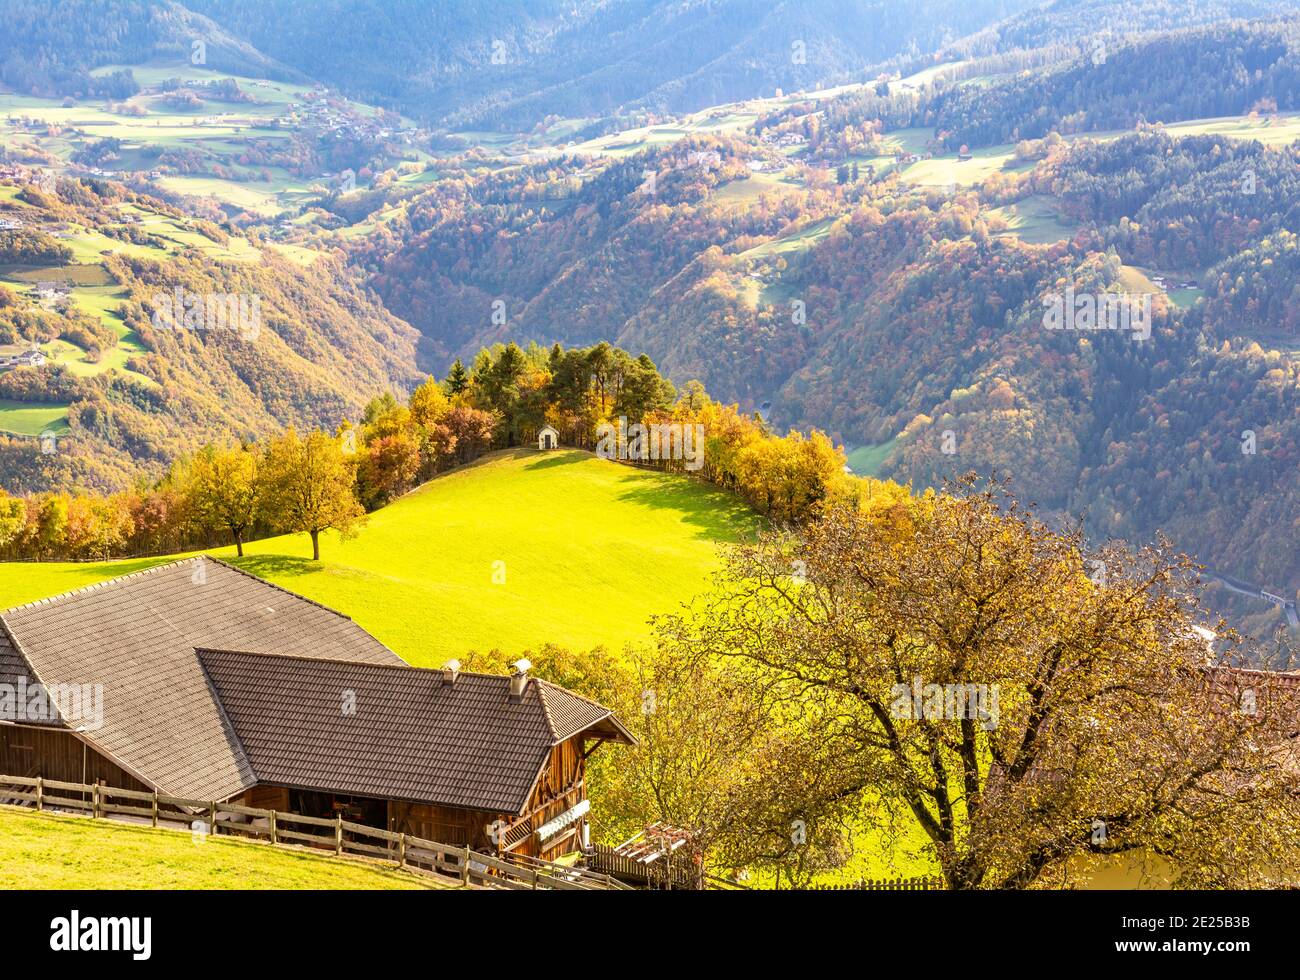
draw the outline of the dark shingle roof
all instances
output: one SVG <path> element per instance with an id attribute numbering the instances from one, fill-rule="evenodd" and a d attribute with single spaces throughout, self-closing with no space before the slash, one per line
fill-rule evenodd
<path id="1" fill-rule="evenodd" d="M 104 688 L 104 726 L 85 733 L 87 739 L 144 781 L 172 795 L 202 799 L 224 799 L 254 784 L 253 771 L 237 742 L 230 739 L 195 652 L 196 647 L 230 647 L 298 656 L 321 656 L 374 663 L 401 664 L 398 657 L 345 616 L 213 559 L 195 558 L 164 565 L 0 613 L 0 673 L 21 669 L 44 684 L 102 684 Z"/>
<path id="2" fill-rule="evenodd" d="M 608 709 L 545 682 L 531 678 L 520 701 L 510 699 L 510 677 L 462 673 L 448 686 L 441 671 L 274 656 L 204 649 L 198 655 L 228 720 L 232 738 L 239 742 L 259 782 L 431 803 L 511 814 L 522 812 L 551 747 L 588 728 L 613 739 L 627 736 Z"/>

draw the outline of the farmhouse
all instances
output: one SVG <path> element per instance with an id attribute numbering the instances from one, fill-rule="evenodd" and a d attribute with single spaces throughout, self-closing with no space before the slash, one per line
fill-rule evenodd
<path id="1" fill-rule="evenodd" d="M 0 773 L 165 793 L 172 796 L 344 819 L 477 850 L 550 858 L 581 849 L 588 842 L 585 767 L 589 755 L 604 742 L 632 743 L 630 735 L 609 709 L 530 675 L 524 661 L 511 677 L 461 672 L 453 662 L 440 671 L 412 668 L 345 616 L 211 558 L 176 562 L 0 613 Z M 47 705 L 28 694 L 32 690 L 50 691 Z"/>
<path id="2" fill-rule="evenodd" d="M 37 349 L 24 349 L 12 348 L 0 348 L 0 371 L 18 367 L 40 367 L 45 365 L 47 359 L 45 353 Z"/>
<path id="3" fill-rule="evenodd" d="M 49 281 L 38 281 L 35 291 L 35 295 L 40 302 L 52 302 L 71 295 L 71 285 L 65 282 Z"/>

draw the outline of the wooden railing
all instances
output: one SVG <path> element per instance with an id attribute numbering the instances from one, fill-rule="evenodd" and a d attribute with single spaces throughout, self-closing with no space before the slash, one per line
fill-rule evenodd
<path id="1" fill-rule="evenodd" d="M 624 882 L 653 888 L 698 889 L 702 887 L 702 877 L 686 858 L 678 857 L 675 862 L 670 855 L 651 863 L 639 862 L 606 846 L 596 845 L 588 856 L 587 867 L 589 871 L 607 874 Z"/>
<path id="2" fill-rule="evenodd" d="M 549 876 L 589 884 L 595 889 L 633 890 L 633 886 L 625 883 L 607 873 L 599 872 L 587 867 L 577 866 L 572 867 L 554 862 L 514 853 L 504 855 L 508 861 L 523 868 L 534 870 Z"/>
<path id="3" fill-rule="evenodd" d="M 87 813 L 94 818 L 122 816 L 149 820 L 150 826 L 263 841 L 273 845 L 304 846 L 339 857 L 347 855 L 394 862 L 399 867 L 488 888 L 519 890 L 612 890 L 627 887 L 595 873 L 542 862 L 509 861 L 462 846 L 450 845 L 344 820 L 341 815 L 332 819 L 140 791 L 30 777 L 0 775 L 0 800 L 12 805 L 29 805 L 38 811 L 67 810 Z"/>
<path id="4" fill-rule="evenodd" d="M 866 890 L 870 891 L 891 890 L 942 890 L 946 888 L 944 880 L 939 877 L 921 877 L 919 878 L 901 878 L 859 879 L 855 881 L 839 884 L 824 884 L 810 886 L 810 890 Z"/>

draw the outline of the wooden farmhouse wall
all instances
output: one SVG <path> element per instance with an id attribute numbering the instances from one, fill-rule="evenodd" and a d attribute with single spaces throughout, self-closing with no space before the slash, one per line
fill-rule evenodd
<path id="1" fill-rule="evenodd" d="M 535 835 L 537 829 L 586 799 L 585 766 L 581 736 L 557 745 L 551 752 L 523 815 L 393 801 L 389 803 L 389 829 L 440 842 L 485 851 L 497 851 L 499 846 L 489 835 L 488 828 L 498 821 L 519 831 L 508 835 L 509 840 L 519 842 L 509 848 L 512 853 L 549 859 L 579 848 L 581 819 L 542 846 Z"/>
<path id="2" fill-rule="evenodd" d="M 97 782 L 117 788 L 149 792 L 150 788 L 68 731 L 44 727 L 0 724 L 0 774 L 15 776 L 40 776 L 47 779 L 88 784 Z"/>

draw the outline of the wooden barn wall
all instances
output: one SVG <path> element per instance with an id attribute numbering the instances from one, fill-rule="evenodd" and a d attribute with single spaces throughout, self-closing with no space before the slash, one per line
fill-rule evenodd
<path id="1" fill-rule="evenodd" d="M 290 812 L 289 799 L 289 790 L 282 787 L 259 785 L 248 790 L 234 800 L 237 804 L 254 808 L 284 812 Z"/>
<path id="2" fill-rule="evenodd" d="M 494 852 L 497 848 L 487 837 L 487 827 L 502 815 L 489 812 L 425 804 L 389 801 L 389 829 L 440 843 L 457 846 L 469 846 L 481 852 Z"/>
<path id="3" fill-rule="evenodd" d="M 36 727 L 0 725 L 0 774 L 20 776 L 40 776 L 48 779 L 87 784 L 98 782 L 116 788 L 144 791 L 151 789 L 92 748 L 88 748 L 70 732 Z"/>
<path id="4" fill-rule="evenodd" d="M 471 847 L 478 851 L 495 852 L 498 846 L 488 838 L 487 829 L 497 819 L 510 823 L 518 818 L 518 814 L 504 814 L 430 805 L 389 801 L 389 829 L 445 844 Z M 532 813 L 531 826 L 534 830 L 586 798 L 586 785 L 578 786 L 586 775 L 580 737 L 558 745 L 553 751 L 530 799 L 527 812 Z M 577 849 L 579 821 L 542 852 L 533 833 L 511 853 L 550 859 Z"/>
<path id="5" fill-rule="evenodd" d="M 543 772 L 529 802 L 529 811 L 535 814 L 532 823 L 534 830 L 575 806 L 587 796 L 585 782 L 585 761 L 583 757 L 581 737 L 576 737 L 558 745 L 552 752 L 549 765 Z M 578 821 L 549 841 L 543 850 L 534 833 L 516 852 L 549 860 L 578 849 L 580 845 L 579 831 L 586 818 Z"/>

